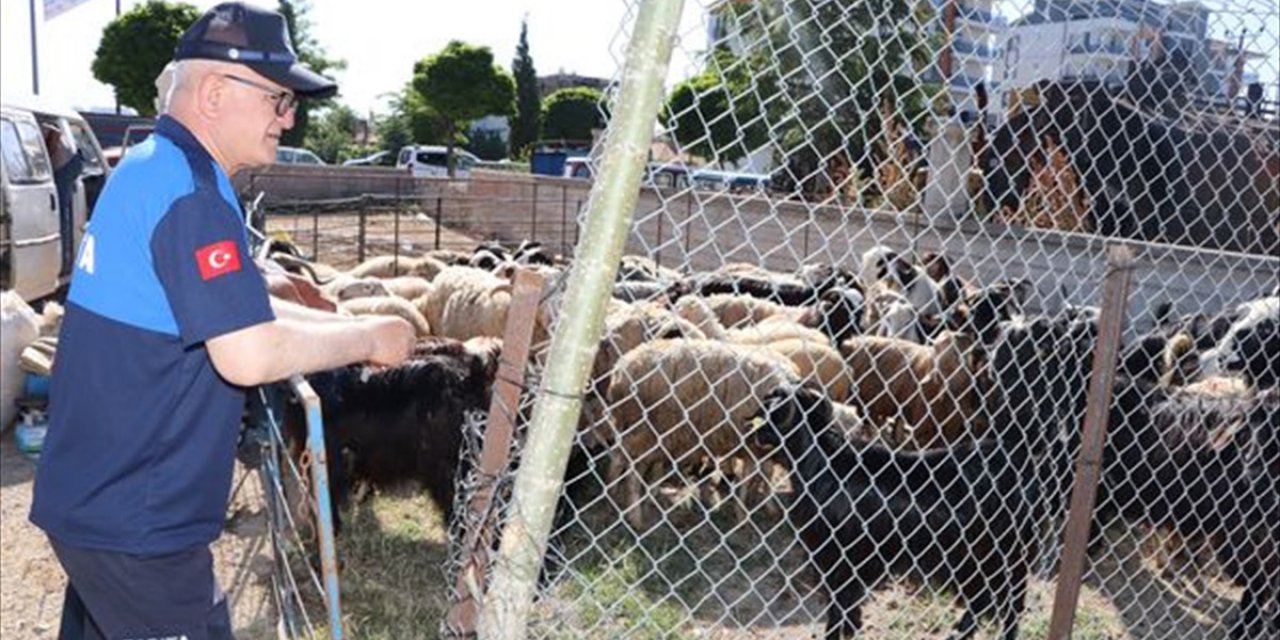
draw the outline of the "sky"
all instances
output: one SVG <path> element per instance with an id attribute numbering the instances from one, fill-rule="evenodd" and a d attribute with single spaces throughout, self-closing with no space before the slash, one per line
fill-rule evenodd
<path id="1" fill-rule="evenodd" d="M 619 72 L 633 15 L 629 8 L 640 0 L 310 0 L 311 34 L 331 58 L 345 59 L 348 68 L 335 74 L 340 86 L 340 100 L 362 114 L 386 112 L 386 94 L 400 90 L 411 76 L 414 62 L 443 48 L 452 38 L 492 48 L 497 64 L 510 69 L 522 20 L 528 18 L 530 51 L 540 76 L 561 71 L 611 79 Z M 94 80 L 89 69 L 103 28 L 114 16 L 117 1 L 125 12 L 143 0 L 88 0 L 46 21 L 42 9 L 49 0 L 0 0 L 0 95 L 30 95 L 32 91 L 30 5 L 36 8 L 40 94 L 54 103 L 79 108 L 114 108 L 112 89 Z M 1264 58 L 1249 65 L 1271 84 L 1280 68 L 1280 45 L 1276 39 L 1276 0 L 1203 0 L 1214 11 L 1212 35 L 1223 38 L 1225 29 L 1249 28 L 1250 49 L 1265 53 Z M 668 87 L 696 72 L 698 58 L 707 46 L 704 7 L 713 0 L 685 0 L 678 41 L 667 79 Z M 996 0 L 995 7 L 1010 18 L 1032 7 L 1033 0 Z M 186 0 L 204 11 L 218 0 Z M 247 0 L 274 9 L 276 0 Z"/>
<path id="2" fill-rule="evenodd" d="M 624 24 L 629 30 L 632 19 L 626 0 L 310 0 L 311 34 L 331 58 L 345 59 L 347 70 L 335 73 L 342 93 L 338 99 L 361 113 L 386 111 L 384 94 L 400 90 L 411 77 L 414 61 L 441 50 L 453 39 L 490 47 L 498 65 L 510 69 L 523 19 L 528 18 L 530 52 L 539 76 L 561 71 L 611 79 L 619 69 L 626 44 L 621 35 Z M 51 101 L 77 108 L 114 108 L 112 89 L 93 79 L 90 68 L 104 26 L 114 18 L 116 0 L 88 0 L 51 19 L 43 20 L 44 0 L 35 0 L 40 94 Z M 0 0 L 0 94 L 29 95 L 33 92 L 29 0 Z M 695 57 L 707 46 L 700 1 L 686 0 L 679 41 L 668 78 L 669 83 L 692 74 Z M 216 4 L 216 0 L 186 0 L 202 11 Z M 124 12 L 143 0 L 119 0 Z M 275 8 L 275 0 L 248 0 L 253 4 Z"/>

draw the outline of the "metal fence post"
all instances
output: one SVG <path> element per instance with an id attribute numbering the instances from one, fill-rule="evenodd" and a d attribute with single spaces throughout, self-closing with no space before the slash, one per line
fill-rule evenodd
<path id="1" fill-rule="evenodd" d="M 538 185 L 536 181 L 533 186 L 533 191 L 531 213 L 531 228 L 529 236 L 529 240 L 537 241 L 537 223 L 538 201 Z"/>
<path id="2" fill-rule="evenodd" d="M 1126 245 L 1116 244 L 1109 248 L 1101 312 L 1099 340 L 1095 350 L 1082 438 L 1068 518 L 1064 534 L 1064 547 L 1048 638 L 1052 640 L 1066 640 L 1070 638 L 1081 584 L 1097 487 L 1100 478 L 1102 455 L 1112 395 L 1116 364 L 1128 303 L 1128 293 L 1133 262 L 1131 250 Z"/>
<path id="3" fill-rule="evenodd" d="M 327 461 L 322 413 L 320 399 L 302 376 L 293 376 L 288 383 L 302 401 L 306 411 L 307 421 L 307 446 L 311 461 L 311 478 L 316 509 L 317 525 L 326 604 L 328 610 L 330 635 L 332 640 L 341 640 L 343 636 L 339 577 L 328 481 Z"/>
<path id="4" fill-rule="evenodd" d="M 640 183 L 662 95 L 662 82 L 668 68 L 684 0 L 647 0 L 641 4 L 627 54 L 621 84 L 603 158 L 601 174 L 592 187 L 587 224 L 587 242 L 579 244 L 562 308 L 573 312 L 562 313 L 548 353 L 548 363 L 535 406 L 520 469 L 514 483 L 509 520 L 505 526 L 490 589 L 486 595 L 480 621 L 480 639 L 524 639 L 536 584 L 582 403 L 581 394 L 597 350 L 608 300 L 639 194 Z"/>
<path id="5" fill-rule="evenodd" d="M 359 212 L 358 235 L 357 247 L 358 263 L 364 263 L 366 256 L 366 236 L 367 212 L 366 207 L 362 206 Z"/>
<path id="6" fill-rule="evenodd" d="M 434 249 L 441 249 L 442 205 L 442 198 L 437 195 L 436 202 L 436 211 L 434 235 Z"/>

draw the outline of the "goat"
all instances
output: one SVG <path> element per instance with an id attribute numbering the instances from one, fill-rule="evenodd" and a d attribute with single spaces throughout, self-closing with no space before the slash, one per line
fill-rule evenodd
<path id="1" fill-rule="evenodd" d="M 351 366 L 309 375 L 308 380 L 321 399 L 325 422 L 325 444 L 335 528 L 340 526 L 339 509 L 347 503 L 352 483 L 366 482 L 374 486 L 388 486 L 411 480 L 424 486 L 449 523 L 452 513 L 465 414 L 487 411 L 500 350 L 499 341 L 474 341 L 434 340 L 420 344 L 412 359 L 399 367 L 368 373 L 361 367 Z M 304 411 L 296 404 L 286 410 L 284 432 L 294 456 L 300 455 L 306 432 Z"/>
<path id="2" fill-rule="evenodd" d="M 1105 453 L 1102 490 L 1109 508 L 1128 518 L 1177 532 L 1182 538 L 1207 538 L 1226 574 L 1245 588 L 1230 636 L 1234 639 L 1272 637 L 1280 631 L 1280 605 L 1273 582 L 1280 573 L 1280 553 L 1277 549 L 1280 519 L 1280 390 L 1273 388 L 1249 397 L 1207 395 L 1154 385 L 1144 379 L 1123 377 L 1118 381 Z"/>
<path id="3" fill-rule="evenodd" d="M 817 570 L 829 599 L 824 638 L 831 640 L 855 636 L 862 631 L 861 607 L 869 595 L 891 576 L 906 576 L 954 588 L 967 610 L 955 629 L 958 638 L 973 638 L 980 617 L 998 617 L 1004 640 L 1014 640 L 1024 604 L 1030 565 L 1036 548 L 1035 505 L 1038 499 L 1037 485 L 1023 477 L 1031 453 L 1027 434 L 1012 434 L 1003 440 L 961 444 L 950 450 L 900 453 L 849 437 L 837 426 L 830 399 L 806 387 L 782 387 L 767 398 L 752 440 L 790 469 L 793 491 L 785 513 L 808 551 L 810 565 Z"/>

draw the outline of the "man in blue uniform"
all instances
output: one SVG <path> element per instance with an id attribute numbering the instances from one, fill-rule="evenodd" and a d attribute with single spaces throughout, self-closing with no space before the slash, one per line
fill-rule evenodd
<path id="1" fill-rule="evenodd" d="M 129 152 L 104 189 L 77 256 L 51 387 L 51 424 L 36 479 L 31 520 L 45 531 L 68 577 L 67 608 L 83 608 L 83 618 L 64 617 L 63 636 L 122 639 L 231 637 L 229 612 L 213 574 L 209 544 L 220 535 L 232 478 L 236 440 L 246 387 L 355 362 L 394 365 L 408 357 L 413 345 L 413 328 L 396 318 L 348 319 L 272 300 L 247 251 L 243 217 L 228 177 L 244 167 L 273 162 L 281 132 L 292 126 L 297 96 L 332 96 L 337 86 L 297 63 L 280 14 L 229 2 L 209 10 L 180 38 L 167 111 L 148 140 Z"/>

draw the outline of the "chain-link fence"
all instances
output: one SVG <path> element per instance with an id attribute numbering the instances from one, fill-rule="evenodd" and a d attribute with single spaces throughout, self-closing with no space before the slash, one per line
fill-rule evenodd
<path id="1" fill-rule="evenodd" d="M 420 307 L 433 332 L 432 355 L 469 361 L 483 397 L 439 398 L 454 420 L 421 428 L 451 443 L 427 461 L 461 451 L 450 492 L 429 491 L 452 521 L 447 567 L 438 575 L 453 603 L 501 598 L 486 588 L 525 568 L 506 552 L 524 538 L 541 552 L 541 536 L 527 527 L 517 476 L 563 478 L 545 556 L 534 573 L 528 638 L 812 637 L 906 638 L 1048 636 L 1069 518 L 1088 518 L 1087 559 L 1072 638 L 1264 638 L 1280 636 L 1280 497 L 1280 257 L 1280 50 L 1274 2 L 1166 3 L 1139 0 L 729 1 L 691 4 L 677 37 L 677 58 L 692 61 L 691 79 L 668 88 L 655 130 L 693 177 L 685 186 L 640 189 L 601 331 L 569 349 L 547 349 L 546 337 L 588 309 L 553 304 L 575 290 L 567 269 L 613 272 L 581 257 L 608 237 L 590 235 L 592 204 L 607 198 L 606 188 L 525 176 L 406 182 L 381 206 L 333 198 L 335 214 L 273 212 L 269 224 L 322 259 L 335 234 L 345 234 L 363 259 L 386 253 L 419 257 L 451 236 L 466 254 L 479 240 L 538 240 L 572 261 L 549 270 L 532 351 L 516 412 L 512 441 L 493 445 L 515 461 L 495 475 L 482 462 L 473 409 L 488 409 L 496 372 L 491 346 L 449 341 L 499 336 L 508 307 L 462 322 L 448 316 L 505 286 L 455 265 L 437 273 Z M 1134 251 L 1121 340 L 1108 395 L 1089 394 L 1096 353 L 1106 353 L 1099 324 L 1109 245 Z M 569 465 L 531 469 L 528 426 L 546 400 L 582 404 L 571 441 L 558 443 Z M 1098 462 L 1080 467 L 1100 473 L 1093 512 L 1068 514 L 1090 401 L 1107 424 Z M 405 636 L 470 636 L 477 621 L 432 608 Z M 560 358 L 599 347 L 582 388 L 561 389 L 545 375 Z M 605 153 L 599 179 L 626 163 Z M 493 504 L 469 518 L 477 492 Z"/>

